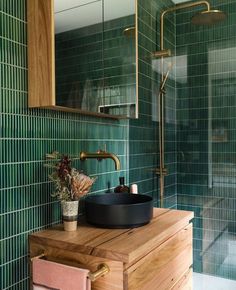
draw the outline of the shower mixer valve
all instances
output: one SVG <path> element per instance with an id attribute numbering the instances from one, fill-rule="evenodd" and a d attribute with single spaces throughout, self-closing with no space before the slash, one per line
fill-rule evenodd
<path id="1" fill-rule="evenodd" d="M 168 171 L 167 168 L 162 168 L 162 173 L 164 176 L 168 175 Z M 155 174 L 158 175 L 160 175 L 160 170 L 161 172 L 160 168 L 156 168 L 155 170 Z"/>

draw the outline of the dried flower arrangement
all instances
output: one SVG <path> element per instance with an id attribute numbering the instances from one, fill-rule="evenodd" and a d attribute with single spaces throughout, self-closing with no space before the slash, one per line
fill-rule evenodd
<path id="1" fill-rule="evenodd" d="M 89 192 L 92 186 L 96 179 L 97 178 L 91 178 L 80 171 L 76 169 L 71 167 L 71 163 L 72 161 L 67 155 L 63 155 L 55 151 L 50 154 L 46 155 L 47 160 L 57 160 L 57 162 L 53 164 L 51 163 L 46 163 L 45 166 L 54 169 L 52 173 L 49 175 L 49 179 L 53 181 L 55 188 L 55 192 L 51 195 L 57 198 L 62 201 L 69 201 L 78 200 Z"/>

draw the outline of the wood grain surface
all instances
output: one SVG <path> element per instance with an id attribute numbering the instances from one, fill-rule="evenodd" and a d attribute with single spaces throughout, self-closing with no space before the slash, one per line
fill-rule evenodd
<path id="1" fill-rule="evenodd" d="M 131 229 L 106 229 L 93 227 L 81 221 L 76 232 L 64 232 L 62 224 L 49 229 L 32 234 L 29 238 L 30 246 L 30 258 L 44 253 L 47 259 L 58 261 L 65 264 L 73 265 L 95 271 L 98 265 L 105 262 L 111 269 L 109 274 L 101 278 L 92 284 L 92 290 L 181 290 L 191 290 L 192 284 L 190 267 L 192 263 L 192 224 L 189 223 L 193 217 L 193 212 L 175 210 L 154 208 L 154 216 L 150 223 L 142 227 Z"/>
<path id="2" fill-rule="evenodd" d="M 55 52 L 54 29 L 54 1 L 50 0 L 27 0 L 27 15 L 28 29 L 27 33 L 28 37 L 28 103 L 29 107 L 54 106 L 55 104 Z"/>
<path id="3" fill-rule="evenodd" d="M 124 289 L 133 290 L 149 289 L 156 290 L 160 290 L 171 289 L 184 274 L 191 265 L 192 263 L 192 225 L 190 225 L 179 232 L 155 249 L 124 272 Z"/>
<path id="4" fill-rule="evenodd" d="M 129 265 L 133 263 L 157 247 L 183 228 L 188 225 L 193 216 L 193 212 L 184 211 L 154 208 L 154 216 L 152 220 L 149 224 L 142 227 L 131 229 L 106 229 L 98 228 L 85 224 L 79 224 L 77 232 L 64 232 L 62 225 L 61 225 L 30 235 L 30 241 L 34 241 L 46 245 L 72 251 L 77 251 L 81 253 L 110 259 L 123 262 Z"/>

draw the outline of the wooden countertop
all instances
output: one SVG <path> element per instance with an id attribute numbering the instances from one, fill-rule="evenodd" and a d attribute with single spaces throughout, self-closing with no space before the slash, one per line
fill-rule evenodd
<path id="1" fill-rule="evenodd" d="M 107 258 L 129 264 L 144 256 L 186 226 L 193 217 L 193 212 L 167 209 L 154 208 L 154 216 L 150 223 L 142 227 L 130 229 L 109 229 L 97 228 L 84 223 L 78 224 L 78 230 L 74 232 L 65 232 L 62 224 L 30 235 L 30 241 L 33 241 L 43 245 L 52 246 L 57 248 L 94 256 Z"/>

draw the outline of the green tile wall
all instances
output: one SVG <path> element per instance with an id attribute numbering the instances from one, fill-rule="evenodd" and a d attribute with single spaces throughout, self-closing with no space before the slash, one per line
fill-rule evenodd
<path id="1" fill-rule="evenodd" d="M 186 74 L 178 74 L 183 64 L 177 60 L 177 74 L 176 80 L 177 94 L 177 122 L 178 176 L 177 180 L 178 204 L 179 209 L 193 210 L 195 214 L 194 225 L 194 271 L 236 280 L 236 253 L 235 248 L 236 226 L 236 181 L 235 177 L 236 167 L 236 141 L 235 128 L 236 106 L 235 100 L 236 88 L 235 84 L 236 20 L 236 1 L 225 1 L 214 0 L 210 2 L 215 9 L 223 10 L 227 15 L 227 19 L 223 22 L 210 27 L 194 26 L 189 23 L 194 11 L 182 11 L 176 14 L 176 54 L 184 56 L 187 62 Z M 213 131 L 211 136 L 211 126 Z"/>
<path id="2" fill-rule="evenodd" d="M 104 160 L 100 163 L 96 160 L 90 160 L 83 162 L 78 161 L 73 164 L 77 167 L 82 169 L 89 174 L 98 176 L 98 180 L 93 188 L 93 192 L 102 193 L 110 187 L 111 189 L 118 184 L 118 176 L 123 175 L 129 183 L 128 174 L 129 161 L 127 157 L 129 150 L 129 121 L 125 120 L 120 121 L 82 116 L 74 114 L 27 108 L 27 44 L 26 33 L 27 29 L 26 14 L 26 0 L 0 0 L 0 7 L 0 150 L 0 289 L 27 290 L 29 281 L 28 248 L 28 234 L 60 222 L 60 208 L 58 202 L 50 197 L 52 186 L 46 177 L 49 172 L 43 166 L 45 154 L 53 150 L 57 150 L 64 153 L 77 154 L 82 150 L 95 151 L 106 144 L 108 151 L 116 153 L 121 160 L 122 172 L 115 172 L 113 160 Z"/>
<path id="3" fill-rule="evenodd" d="M 138 32 L 139 54 L 138 58 L 139 76 L 139 120 L 130 120 L 129 134 L 130 142 L 130 151 L 129 172 L 130 182 L 138 184 L 140 192 L 153 195 L 155 201 L 155 205 L 159 205 L 159 179 L 155 174 L 153 169 L 158 167 L 159 163 L 158 119 L 157 115 L 158 107 L 154 106 L 154 99 L 157 99 L 158 90 L 160 85 L 160 74 L 155 72 L 152 68 L 152 62 L 151 53 L 160 49 L 159 34 L 159 27 L 160 13 L 168 7 L 172 5 L 171 1 L 140 0 L 138 3 Z M 176 175 L 177 171 L 176 164 L 176 117 L 175 94 L 175 81 L 168 80 L 167 85 L 166 103 L 167 107 L 166 112 L 166 116 L 168 115 L 165 133 L 165 156 L 166 166 L 169 172 L 165 180 L 165 198 L 164 203 L 165 207 L 177 207 L 176 182 Z M 170 17 L 167 17 L 166 22 L 167 34 L 165 34 L 165 41 L 174 52 L 175 50 L 175 14 Z"/>
<path id="4" fill-rule="evenodd" d="M 73 165 L 82 169 L 89 174 L 98 176 L 98 180 L 93 188 L 93 192 L 102 193 L 110 187 L 111 189 L 116 186 L 120 175 L 126 176 L 127 183 L 138 183 L 139 192 L 153 195 L 158 205 L 158 181 L 152 170 L 158 163 L 157 121 L 153 121 L 152 106 L 152 80 L 157 81 L 160 77 L 152 72 L 150 61 L 146 59 L 146 55 L 157 49 L 156 44 L 156 16 L 168 3 L 164 1 L 139 1 L 139 25 L 140 29 L 139 38 L 139 93 L 140 99 L 139 104 L 140 116 L 139 120 L 126 120 L 118 121 L 45 110 L 27 109 L 27 46 L 26 33 L 27 29 L 26 14 L 26 0 L 0 0 L 0 127 L 0 257 L 0 289 L 27 290 L 29 281 L 28 262 L 28 234 L 60 222 L 60 208 L 58 202 L 50 197 L 52 187 L 47 177 L 48 172 L 43 166 L 45 154 L 54 150 L 71 154 L 78 154 L 81 150 L 94 151 L 107 145 L 107 150 L 116 153 L 121 160 L 122 172 L 116 172 L 112 160 L 105 160 L 98 162 L 92 159 L 85 162 L 76 161 Z M 174 151 L 175 147 L 175 125 L 173 121 L 168 126 L 166 146 L 170 173 L 166 180 L 166 189 L 169 193 L 166 199 L 166 206 L 176 207 L 176 196 L 175 183 L 176 175 Z M 171 28 L 167 37 L 168 42 L 174 47 L 174 38 L 171 32 L 174 27 L 174 20 L 169 19 L 169 24 Z M 174 109 L 169 105 L 171 118 L 175 120 Z M 168 83 L 168 89 L 173 91 L 174 84 Z M 168 96 L 170 104 L 173 96 Z"/>

